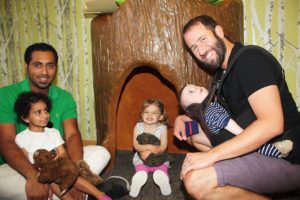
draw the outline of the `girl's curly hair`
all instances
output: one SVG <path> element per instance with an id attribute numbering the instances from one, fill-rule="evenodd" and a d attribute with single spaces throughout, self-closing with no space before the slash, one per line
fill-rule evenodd
<path id="1" fill-rule="evenodd" d="M 48 96 L 42 93 L 32 92 L 24 92 L 20 94 L 19 95 L 16 100 L 14 106 L 14 112 L 16 113 L 18 122 L 19 121 L 20 122 L 26 123 L 21 119 L 23 118 L 27 118 L 29 115 L 32 104 L 36 103 L 40 101 L 44 102 L 47 106 L 49 113 L 51 109 L 51 101 Z"/>

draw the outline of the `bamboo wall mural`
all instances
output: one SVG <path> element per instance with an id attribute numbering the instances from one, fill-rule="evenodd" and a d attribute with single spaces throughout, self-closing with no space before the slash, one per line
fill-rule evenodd
<path id="1" fill-rule="evenodd" d="M 300 109 L 300 53 L 299 49 L 300 43 L 299 35 L 300 31 L 300 0 L 243 0 L 244 6 L 244 36 L 246 44 L 255 44 L 264 47 L 273 54 L 277 58 L 284 68 L 285 70 L 287 82 L 291 92 L 297 104 L 299 111 Z"/>
<path id="2" fill-rule="evenodd" d="M 60 58 L 59 62 L 58 73 L 56 84 L 72 93 L 77 103 L 80 129 L 84 140 L 93 140 L 96 138 L 94 104 L 93 81 L 91 52 L 90 25 L 91 18 L 84 18 L 83 9 L 83 0 L 0 0 L 0 87 L 12 83 L 19 81 L 24 79 L 25 75 L 23 64 L 23 55 L 26 47 L 35 42 L 46 42 L 52 44 L 57 50 Z M 244 6 L 244 36 L 246 44 L 256 44 L 266 48 L 274 54 L 285 68 L 288 85 L 300 110 L 300 37 L 300 0 L 243 0 Z"/>

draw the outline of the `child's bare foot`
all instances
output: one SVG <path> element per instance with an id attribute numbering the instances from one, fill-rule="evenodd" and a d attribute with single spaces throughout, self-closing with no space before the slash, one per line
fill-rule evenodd
<path id="1" fill-rule="evenodd" d="M 284 140 L 276 142 L 275 141 L 274 145 L 281 153 L 280 157 L 287 157 L 290 152 L 293 148 L 293 142 L 290 140 Z"/>

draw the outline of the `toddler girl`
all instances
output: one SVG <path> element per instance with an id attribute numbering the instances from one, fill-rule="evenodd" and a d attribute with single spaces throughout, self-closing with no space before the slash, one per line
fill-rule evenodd
<path id="1" fill-rule="evenodd" d="M 57 154 L 56 158 L 62 156 L 67 156 L 64 146 L 64 141 L 61 136 L 57 129 L 51 128 L 47 128 L 47 124 L 49 123 L 49 112 L 51 108 L 51 102 L 49 98 L 45 95 L 41 93 L 29 92 L 24 92 L 19 95 L 14 105 L 14 109 L 17 115 L 18 119 L 28 125 L 28 128 L 17 135 L 15 140 L 18 145 L 23 151 L 32 164 L 34 164 L 33 157 L 34 152 L 39 149 L 45 149 L 49 151 L 56 150 Z M 85 179 L 79 176 L 73 186 L 80 191 L 91 195 L 100 200 L 111 200 L 111 198 L 106 195 L 102 192 L 97 189 L 94 185 Z M 64 199 L 73 199 L 71 195 L 60 190 L 57 184 L 54 183 L 50 184 L 51 189 L 59 198 Z"/>
<path id="2" fill-rule="evenodd" d="M 129 194 L 133 197 L 137 197 L 139 193 L 142 186 L 146 183 L 148 176 L 148 172 L 153 172 L 153 179 L 155 183 L 159 186 L 162 194 L 166 196 L 171 194 L 171 189 L 169 181 L 168 171 L 169 165 L 169 161 L 165 161 L 164 163 L 160 165 L 155 167 L 146 165 L 143 161 L 151 154 L 159 154 L 165 152 L 167 148 L 167 128 L 166 123 L 167 119 L 163 104 L 160 100 L 154 99 L 148 99 L 143 102 L 141 113 L 141 120 L 136 125 L 134 129 L 133 140 L 133 146 L 136 152 L 133 158 L 133 163 L 136 172 L 132 178 L 131 190 Z M 137 141 L 137 137 L 144 133 L 152 134 L 160 140 L 160 145 L 146 144 L 141 144 Z"/>

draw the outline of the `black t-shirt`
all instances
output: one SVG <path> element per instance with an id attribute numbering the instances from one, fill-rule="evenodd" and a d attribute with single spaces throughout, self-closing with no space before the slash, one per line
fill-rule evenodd
<path id="1" fill-rule="evenodd" d="M 284 115 L 285 129 L 286 130 L 290 129 L 298 125 L 300 121 L 300 116 L 293 98 L 289 91 L 286 83 L 283 77 L 282 69 L 278 68 L 279 65 L 277 60 L 270 53 L 261 51 L 257 49 L 252 48 L 243 52 L 236 61 L 223 83 L 221 90 L 221 93 L 226 100 L 230 110 L 233 116 L 231 117 L 235 118 L 245 111 L 251 108 L 247 99 L 251 94 L 264 87 L 276 84 L 280 89 L 280 92 Z M 236 43 L 229 59 L 231 59 L 238 49 L 244 47 L 240 44 Z"/>
<path id="2" fill-rule="evenodd" d="M 283 77 L 282 69 L 278 67 L 279 66 L 277 59 L 266 51 L 264 52 L 255 48 L 251 48 L 246 50 L 239 56 L 224 80 L 221 89 L 221 95 L 225 99 L 233 119 L 237 120 L 241 115 L 251 109 L 250 105 L 248 101 L 248 97 L 255 92 L 260 89 L 267 86 L 276 84 L 280 88 L 280 93 L 283 107 L 284 117 L 284 127 L 286 131 L 299 125 L 300 121 L 300 116 L 295 103 L 289 91 L 286 83 Z M 235 136 L 228 132 L 225 134 L 226 131 L 222 131 L 222 134 L 218 134 L 216 138 L 212 138 L 212 143 L 214 146 L 227 140 Z M 229 62 L 238 49 L 245 47 L 239 43 L 235 43 L 234 47 L 229 58 Z M 244 124 L 240 122 L 239 123 L 244 129 L 249 123 Z"/>

